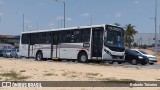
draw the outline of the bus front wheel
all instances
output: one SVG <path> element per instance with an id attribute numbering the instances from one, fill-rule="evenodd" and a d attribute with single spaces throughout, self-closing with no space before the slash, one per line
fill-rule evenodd
<path id="1" fill-rule="evenodd" d="M 83 52 L 79 54 L 78 57 L 78 61 L 82 63 L 86 63 L 88 60 L 87 54 L 84 52 Z"/>
<path id="2" fill-rule="evenodd" d="M 36 56 L 36 60 L 40 60 L 38 61 L 43 60 L 43 55 L 41 51 L 37 52 Z"/>

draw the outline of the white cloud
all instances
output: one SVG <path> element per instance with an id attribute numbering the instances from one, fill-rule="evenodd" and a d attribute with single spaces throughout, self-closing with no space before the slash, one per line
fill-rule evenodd
<path id="1" fill-rule="evenodd" d="M 66 21 L 72 21 L 72 18 L 66 18 Z"/>
<path id="2" fill-rule="evenodd" d="M 25 23 L 31 23 L 31 21 L 29 20 L 24 20 Z"/>
<path id="3" fill-rule="evenodd" d="M 118 13 L 115 13 L 115 17 L 118 18 L 122 17 L 122 14 L 120 12 L 116 12 Z"/>
<path id="4" fill-rule="evenodd" d="M 57 21 L 64 20 L 64 18 L 65 17 L 59 16 L 56 18 Z M 68 17 L 66 18 L 65 19 L 67 21 L 72 21 L 72 18 Z"/>
<path id="5" fill-rule="evenodd" d="M 64 17 L 60 16 L 59 15 L 56 19 L 59 21 L 60 20 L 64 20 Z"/>
<path id="6" fill-rule="evenodd" d="M 82 14 L 83 17 L 87 17 L 90 16 L 90 13 L 86 13 Z"/>
<path id="7" fill-rule="evenodd" d="M 134 4 L 139 4 L 139 1 L 136 0 L 135 2 L 134 0 Z"/>
<path id="8" fill-rule="evenodd" d="M 49 26 L 53 26 L 55 25 L 51 22 L 50 21 Z"/>

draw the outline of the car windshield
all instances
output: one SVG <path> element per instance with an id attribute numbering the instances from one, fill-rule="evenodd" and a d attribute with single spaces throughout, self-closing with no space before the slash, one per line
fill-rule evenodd
<path id="1" fill-rule="evenodd" d="M 139 51 L 143 54 L 147 54 L 147 53 L 141 50 Z"/>

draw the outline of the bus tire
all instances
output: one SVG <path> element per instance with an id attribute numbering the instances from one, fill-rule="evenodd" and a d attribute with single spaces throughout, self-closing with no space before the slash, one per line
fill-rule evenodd
<path id="1" fill-rule="evenodd" d="M 88 57 L 86 53 L 87 52 L 81 52 L 78 56 L 78 62 L 85 63 L 89 62 L 88 61 Z"/>
<path id="2" fill-rule="evenodd" d="M 36 55 L 36 60 L 41 61 L 39 60 L 43 60 L 43 53 L 40 51 L 38 51 Z"/>

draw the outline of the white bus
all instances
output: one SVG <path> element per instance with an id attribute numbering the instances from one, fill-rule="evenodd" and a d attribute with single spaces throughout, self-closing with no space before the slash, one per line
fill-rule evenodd
<path id="1" fill-rule="evenodd" d="M 83 63 L 88 61 L 89 60 L 107 60 L 111 62 L 116 62 L 120 63 L 125 60 L 124 59 L 125 46 L 124 45 L 124 39 L 125 33 L 123 28 L 111 25 L 109 25 L 103 24 L 105 25 L 100 25 L 84 26 L 68 28 L 57 29 L 34 31 L 23 32 L 21 35 L 20 44 L 20 55 L 29 58 L 31 57 L 37 59 L 35 60 L 54 59 L 62 60 L 65 59 L 78 60 L 78 61 Z"/>

